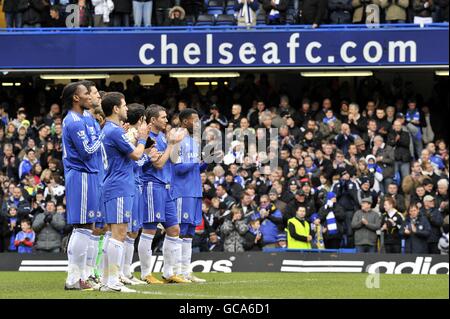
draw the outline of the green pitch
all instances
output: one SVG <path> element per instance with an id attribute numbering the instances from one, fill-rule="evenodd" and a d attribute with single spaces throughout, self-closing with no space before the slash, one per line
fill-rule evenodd
<path id="1" fill-rule="evenodd" d="M 120 293 L 78 292 L 63 290 L 65 273 L 50 273 L 0 272 L 0 299 L 11 298 L 25 299 L 30 298 L 96 298 L 132 298 L 197 299 L 216 298 L 220 299 L 269 298 L 279 298 L 283 299 L 292 298 L 304 299 L 311 298 L 323 299 L 332 298 L 391 298 L 395 299 L 416 298 L 449 298 L 449 276 L 445 275 L 381 275 L 378 289 L 366 289 L 366 282 L 367 274 L 317 274 L 295 273 L 236 273 L 228 274 L 220 273 L 198 274 L 198 276 L 208 280 L 208 283 L 197 284 L 146 286 L 135 286 L 139 293 L 128 294 Z"/>

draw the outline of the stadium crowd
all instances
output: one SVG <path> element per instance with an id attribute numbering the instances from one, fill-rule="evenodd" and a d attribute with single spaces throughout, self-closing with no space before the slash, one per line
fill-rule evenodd
<path id="1" fill-rule="evenodd" d="M 449 0 L 443 0 L 2 0 L 7 27 L 13 28 L 30 27 L 84 27 L 175 26 L 197 25 L 204 26 L 220 25 L 225 26 L 229 25 L 250 26 L 265 24 L 269 25 L 296 24 L 309 25 L 316 28 L 323 24 L 366 24 L 367 12 L 366 8 L 371 5 L 378 7 L 375 20 L 384 23 L 420 23 L 449 22 Z M 67 5 L 78 5 L 78 25 L 74 24 L 73 9 L 66 10 Z M 69 15 L 69 21 L 69 26 L 65 19 Z"/>
<path id="2" fill-rule="evenodd" d="M 436 84 L 432 97 L 426 100 L 411 84 L 397 77 L 392 83 L 384 83 L 374 77 L 361 79 L 352 103 L 348 82 L 326 81 L 303 84 L 297 97 L 289 94 L 285 84 L 275 89 L 264 73 L 257 79 L 250 73 L 235 83 L 220 81 L 203 95 L 192 78 L 182 90 L 177 80 L 163 75 L 158 83 L 152 88 L 143 87 L 138 76 L 123 83 L 111 82 L 108 86 L 101 81 L 96 84 L 103 91 L 123 91 L 127 103 L 160 104 L 168 110 L 171 127 L 179 126 L 178 113 L 189 106 L 200 114 L 203 131 L 209 143 L 219 143 L 220 136 L 212 134 L 214 128 L 224 133 L 226 128 L 232 130 L 235 139 L 230 148 L 222 150 L 222 164 L 212 163 L 202 175 L 203 189 L 203 222 L 197 229 L 194 244 L 196 251 L 215 251 L 238 252 L 268 248 L 330 249 L 353 248 L 360 252 L 384 251 L 388 253 L 433 253 L 448 252 L 448 198 L 449 172 L 448 127 L 443 123 L 448 116 L 448 96 L 444 79 Z M 60 103 L 61 86 L 48 87 L 38 82 L 33 85 L 0 89 L 0 195 L 2 199 L 0 217 L 0 251 L 17 251 L 21 253 L 34 251 L 57 252 L 64 250 L 71 227 L 66 225 L 64 176 L 62 165 L 62 111 Z M 245 136 L 253 133 L 260 139 L 269 138 L 269 128 L 276 128 L 279 133 L 274 144 L 269 140 L 267 153 L 278 153 L 278 168 L 269 172 L 264 166 L 261 154 L 250 151 L 258 146 Z M 162 241 L 154 240 L 154 249 L 158 250 Z M 98 109 L 97 120 L 103 122 L 102 112 Z"/>

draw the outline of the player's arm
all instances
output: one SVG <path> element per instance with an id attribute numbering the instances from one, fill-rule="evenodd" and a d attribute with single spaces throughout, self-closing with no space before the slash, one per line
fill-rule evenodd
<path id="1" fill-rule="evenodd" d="M 175 145 L 182 141 L 186 135 L 186 132 L 184 131 L 181 133 L 176 133 L 176 131 L 175 130 L 171 130 L 167 135 L 167 139 L 168 143 L 167 147 L 164 153 L 154 162 L 153 161 L 153 166 L 157 169 L 162 169 L 167 162 L 170 158 L 173 151 L 174 151 Z"/>
<path id="2" fill-rule="evenodd" d="M 185 163 L 183 162 L 185 157 L 184 154 L 186 153 L 184 148 L 182 144 L 177 144 L 174 148 L 173 154 L 172 161 L 174 164 L 174 171 L 176 175 L 184 175 L 186 174 L 195 167 L 196 163 Z"/>
<path id="3" fill-rule="evenodd" d="M 85 126 L 82 121 L 78 121 L 72 123 L 69 127 L 68 131 L 71 139 L 72 140 L 76 150 L 82 160 L 90 160 L 91 158 L 100 147 L 102 143 L 104 136 L 103 131 L 100 135 L 98 139 L 94 142 L 89 141 L 87 132 Z"/>

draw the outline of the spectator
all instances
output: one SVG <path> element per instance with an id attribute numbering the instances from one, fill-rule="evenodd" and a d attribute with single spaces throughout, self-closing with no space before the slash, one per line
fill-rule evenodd
<path id="1" fill-rule="evenodd" d="M 26 151 L 26 155 L 22 161 L 19 166 L 19 179 L 23 179 L 25 176 L 29 174 L 34 164 L 39 163 L 39 162 L 37 158 L 36 159 L 36 154 L 34 150 L 33 149 L 29 149 Z"/>
<path id="2" fill-rule="evenodd" d="M 369 197 L 362 200 L 361 210 L 358 210 L 354 215 L 352 222 L 352 228 L 354 231 L 355 247 L 358 253 L 376 253 L 377 235 L 377 230 L 379 230 L 381 225 L 381 220 L 379 214 L 371 209 L 372 202 L 372 198 Z"/>
<path id="3" fill-rule="evenodd" d="M 242 210 L 236 207 L 231 210 L 231 214 L 225 220 L 220 229 L 221 234 L 224 239 L 224 251 L 233 253 L 238 252 L 244 252 L 244 237 L 248 230 L 248 227 L 243 219 Z"/>
<path id="4" fill-rule="evenodd" d="M 260 219 L 261 225 L 260 230 L 263 236 L 263 241 L 264 247 L 269 248 L 275 248 L 278 234 L 280 233 L 283 228 L 283 218 L 281 212 L 277 208 L 274 203 L 271 202 L 269 196 L 263 195 L 260 199 L 260 206 L 255 214 L 256 218 Z"/>
<path id="5" fill-rule="evenodd" d="M 352 22 L 352 13 L 353 9 L 351 0 L 331 0 L 329 1 L 328 2 L 328 9 L 330 12 L 330 20 L 331 24 L 351 24 Z"/>
<path id="6" fill-rule="evenodd" d="M 106 27 L 109 25 L 110 21 L 110 15 L 114 9 L 114 4 L 113 0 L 91 0 L 94 8 L 94 27 Z M 137 15 L 135 14 L 134 16 L 136 22 Z M 134 2 L 133 0 L 133 6 L 134 4 L 135 0 Z M 136 23 L 135 26 L 137 26 Z"/>
<path id="7" fill-rule="evenodd" d="M 414 204 L 409 207 L 408 211 L 408 215 L 403 223 L 400 233 L 403 238 L 405 238 L 405 253 L 414 254 L 428 254 L 428 239 L 431 234 L 431 227 L 426 216 L 419 214 L 419 207 Z"/>
<path id="8" fill-rule="evenodd" d="M 336 194 L 330 191 L 327 195 L 327 199 L 326 204 L 322 206 L 319 210 L 319 215 L 320 221 L 324 226 L 324 234 L 325 248 L 330 249 L 339 249 L 344 233 L 345 213 L 342 207 L 337 204 Z"/>
<path id="9" fill-rule="evenodd" d="M 313 29 L 317 28 L 324 23 L 327 16 L 327 0 L 305 0 L 301 1 L 300 8 L 300 24 L 304 24 L 311 25 Z"/>
<path id="10" fill-rule="evenodd" d="M 163 26 L 168 24 L 167 20 L 169 19 L 169 12 L 171 8 L 175 5 L 175 1 L 173 0 L 152 0 L 154 1 L 156 20 L 156 25 L 159 26 Z"/>
<path id="11" fill-rule="evenodd" d="M 370 181 L 368 177 L 364 176 L 360 179 L 360 188 L 358 192 L 359 205 L 362 206 L 362 203 L 365 198 L 371 198 L 372 200 L 372 204 L 371 209 L 375 209 L 377 205 L 377 201 L 379 194 L 371 188 Z"/>
<path id="12" fill-rule="evenodd" d="M 261 251 L 263 247 L 263 235 L 260 228 L 260 221 L 255 215 L 255 218 L 251 219 L 249 223 L 248 231 L 245 235 L 244 249 L 247 251 Z"/>
<path id="13" fill-rule="evenodd" d="M 263 0 L 263 7 L 266 13 L 266 24 L 271 25 L 277 25 L 284 24 L 286 23 L 286 19 L 288 4 L 288 0 Z"/>
<path id="14" fill-rule="evenodd" d="M 257 0 L 236 0 L 235 2 L 234 9 L 237 14 L 237 25 L 240 26 L 247 26 L 245 27 L 255 26 L 257 18 L 256 13 L 259 8 L 259 4 Z"/>
<path id="15" fill-rule="evenodd" d="M 203 125 L 207 126 L 216 123 L 219 125 L 221 130 L 226 128 L 228 125 L 228 121 L 226 117 L 224 115 L 220 114 L 220 110 L 218 106 L 214 104 L 210 106 L 210 114 L 203 117 L 202 120 Z"/>
<path id="16" fill-rule="evenodd" d="M 392 253 L 401 254 L 401 241 L 400 230 L 402 226 L 403 222 L 403 215 L 395 209 L 396 203 L 392 197 L 389 197 L 384 200 L 383 204 L 384 204 L 383 208 L 384 212 L 382 216 L 381 224 L 382 224 L 381 230 L 384 237 L 384 252 L 389 254 Z"/>
<path id="17" fill-rule="evenodd" d="M 40 28 L 42 25 L 42 14 L 44 10 L 45 6 L 43 0 L 29 0 L 29 4 L 26 8 L 23 13 L 23 27 L 28 28 Z"/>
<path id="18" fill-rule="evenodd" d="M 31 210 L 31 208 L 30 203 L 26 200 L 22 194 L 22 190 L 18 187 L 14 187 L 11 195 L 8 200 L 4 201 L 2 209 L 5 215 L 10 207 L 13 206 L 17 208 L 18 215 L 20 219 L 27 217 Z"/>
<path id="19" fill-rule="evenodd" d="M 170 26 L 185 26 L 188 24 L 187 23 L 185 19 L 185 11 L 182 7 L 178 6 L 174 6 L 169 12 L 169 17 L 166 23 Z"/>
<path id="20" fill-rule="evenodd" d="M 423 148 L 422 140 L 421 123 L 421 116 L 419 111 L 417 108 L 417 104 L 416 99 L 412 98 L 408 100 L 408 109 L 406 113 L 405 118 L 407 125 L 406 125 L 411 135 L 413 140 L 414 150 L 414 155 L 416 159 L 419 158 Z"/>
<path id="21" fill-rule="evenodd" d="M 203 0 L 180 0 L 179 5 L 186 10 L 186 15 L 192 17 L 196 20 L 198 18 L 199 14 L 203 12 L 204 11 L 205 1 Z"/>
<path id="22" fill-rule="evenodd" d="M 61 183 L 61 179 L 59 175 L 57 174 L 52 174 L 51 177 L 50 182 L 45 188 L 44 193 L 44 197 L 46 201 L 52 201 L 58 204 L 60 204 L 63 202 L 65 194 L 65 188 Z"/>
<path id="23" fill-rule="evenodd" d="M 15 252 L 17 249 L 15 242 L 16 235 L 20 232 L 21 228 L 20 229 L 21 221 L 23 218 L 18 212 L 18 208 L 14 205 L 9 205 L 6 216 L 6 224 L 5 231 L 3 234 L 3 246 L 5 251 Z"/>
<path id="24" fill-rule="evenodd" d="M 242 115 L 242 106 L 239 104 L 233 104 L 231 110 L 232 116 L 229 122 L 229 128 L 233 129 L 237 129 L 240 128 L 241 120 L 245 118 Z"/>
<path id="25" fill-rule="evenodd" d="M 417 24 L 422 24 L 433 23 L 432 13 L 434 8 L 434 5 L 433 0 L 413 0 L 414 18 L 414 23 Z"/>
<path id="26" fill-rule="evenodd" d="M 33 247 L 35 240 L 35 234 L 33 230 L 31 228 L 31 221 L 27 219 L 25 219 L 20 222 L 20 225 L 21 231 L 17 233 L 16 237 L 15 238 L 14 244 L 17 248 L 18 253 L 22 254 L 23 253 L 32 253 L 33 251 Z"/>
<path id="27" fill-rule="evenodd" d="M 3 12 L 5 13 L 6 27 L 9 28 L 22 28 L 23 14 L 24 10 L 28 7 L 28 0 L 3 0 Z"/>
<path id="28" fill-rule="evenodd" d="M 366 23 L 367 17 L 367 6 L 370 5 L 376 5 L 376 0 L 352 0 L 352 5 L 354 9 L 353 19 L 353 23 L 364 24 Z M 369 23 L 373 23 L 372 19 Z M 379 19 L 379 16 L 374 18 Z"/>
<path id="29" fill-rule="evenodd" d="M 409 175 L 410 169 L 411 156 L 410 149 L 410 136 L 408 132 L 404 130 L 399 120 L 396 120 L 393 125 L 393 130 L 391 130 L 388 136 L 387 144 L 394 148 L 395 168 L 395 173 L 400 175 L 401 178 L 398 180 L 402 180 Z"/>
<path id="30" fill-rule="evenodd" d="M 112 26 L 117 27 L 129 27 L 130 25 L 130 16 L 132 9 L 132 0 L 113 0 L 114 5 L 114 9 L 112 12 L 112 17 L 111 15 L 112 22 Z"/>
<path id="31" fill-rule="evenodd" d="M 434 196 L 426 195 L 423 201 L 423 206 L 421 210 L 421 214 L 422 214 L 428 219 L 431 229 L 430 235 L 428 238 L 428 254 L 439 254 L 438 243 L 441 237 L 441 228 L 444 222 L 443 217 L 441 213 L 435 206 L 435 201 Z"/>
<path id="32" fill-rule="evenodd" d="M 56 212 L 56 207 L 55 203 L 51 201 L 47 201 L 46 206 L 46 211 L 43 213 L 37 215 L 34 220 L 32 225 L 33 229 L 36 233 L 37 238 L 36 243 L 36 247 L 37 251 L 42 252 L 50 252 L 57 253 L 61 251 L 62 231 L 66 224 L 64 217 L 62 214 Z"/>
<path id="33" fill-rule="evenodd" d="M 444 225 L 443 234 L 439 241 L 438 247 L 442 255 L 448 255 L 449 251 L 449 238 L 448 215 L 446 218 L 447 222 Z"/>
<path id="34" fill-rule="evenodd" d="M 309 223 L 305 217 L 306 215 L 306 211 L 305 207 L 299 207 L 297 211 L 295 216 L 288 220 L 287 227 L 287 249 L 311 249 L 312 235 L 313 235 L 311 227 Z"/>
<path id="35" fill-rule="evenodd" d="M 18 169 L 19 165 L 18 160 L 14 154 L 13 151 L 13 145 L 8 143 L 6 143 L 3 147 L 3 160 L 0 160 L 0 168 L 3 173 L 9 178 L 13 180 L 17 180 L 18 178 Z"/>
<path id="36" fill-rule="evenodd" d="M 376 157 L 377 164 L 381 167 L 382 171 L 383 179 L 383 186 L 382 190 L 385 191 L 389 185 L 393 180 L 395 172 L 394 166 L 395 162 L 394 157 L 394 149 L 390 146 L 385 144 L 383 137 L 378 135 L 374 139 L 374 146 L 372 150 L 372 154 Z"/>
<path id="37" fill-rule="evenodd" d="M 380 212 L 385 213 L 384 207 L 384 203 L 387 198 L 391 198 L 393 199 L 395 204 L 394 208 L 402 214 L 406 212 L 406 210 L 405 199 L 403 195 L 398 193 L 398 186 L 396 183 L 392 183 L 388 185 L 387 193 L 383 196 L 382 197 L 381 196 L 379 208 L 380 206 Z"/>
<path id="38" fill-rule="evenodd" d="M 443 216 L 448 216 L 449 214 L 449 200 L 448 189 L 449 183 L 447 179 L 442 179 L 438 181 L 437 185 L 436 204 L 436 205 Z"/>
<path id="39" fill-rule="evenodd" d="M 62 28 L 66 26 L 65 21 L 65 20 L 61 14 L 61 8 L 58 6 L 60 5 L 54 5 L 50 7 L 50 18 L 47 24 L 47 27 L 56 28 Z"/>
<path id="40" fill-rule="evenodd" d="M 438 9 L 438 21 L 435 22 L 449 22 L 449 0 L 435 0 L 434 3 L 435 5 Z"/>
<path id="41" fill-rule="evenodd" d="M 407 14 L 406 11 L 409 5 L 409 0 L 378 0 L 377 3 L 381 8 L 385 10 L 385 17 L 386 23 L 406 23 Z"/>
<path id="42" fill-rule="evenodd" d="M 221 237 L 218 236 L 216 232 L 210 232 L 209 235 L 207 242 L 207 247 L 205 251 L 210 252 L 223 252 L 224 250 L 223 241 L 222 243 Z"/>
<path id="43" fill-rule="evenodd" d="M 346 153 L 347 155 L 349 146 L 354 142 L 354 138 L 351 134 L 350 128 L 349 125 L 344 123 L 341 127 L 341 132 L 336 137 L 336 145 L 345 155 Z M 326 118 L 327 117 L 323 118 L 326 119 Z"/>

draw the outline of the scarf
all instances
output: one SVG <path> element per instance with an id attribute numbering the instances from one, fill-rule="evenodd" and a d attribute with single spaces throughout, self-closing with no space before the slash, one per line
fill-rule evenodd
<path id="1" fill-rule="evenodd" d="M 240 17 L 246 18 L 245 19 L 246 24 L 252 24 L 253 20 L 252 14 L 251 13 L 251 9 L 247 1 L 244 1 L 243 7 L 240 12 Z"/>
<path id="2" fill-rule="evenodd" d="M 280 12 L 278 10 L 274 9 L 273 8 L 270 12 L 269 16 L 269 20 L 274 20 L 279 19 L 280 15 Z M 274 0 L 275 4 L 279 6 L 280 0 Z"/>
<path id="3" fill-rule="evenodd" d="M 254 229 L 253 227 L 249 227 L 249 232 L 253 234 L 255 237 L 259 235 L 261 235 L 261 231 L 258 229 Z"/>
<path id="4" fill-rule="evenodd" d="M 335 122 L 337 120 L 335 116 L 331 117 L 333 118 L 324 117 L 323 122 L 324 123 L 328 125 L 330 122 Z"/>
<path id="5" fill-rule="evenodd" d="M 326 219 L 326 220 L 328 232 L 329 235 L 336 235 L 338 232 L 336 220 L 335 216 L 333 211 L 332 210 L 327 214 Z M 328 200 L 325 206 L 325 209 L 332 208 L 333 208 L 334 204 L 331 200 Z"/>

